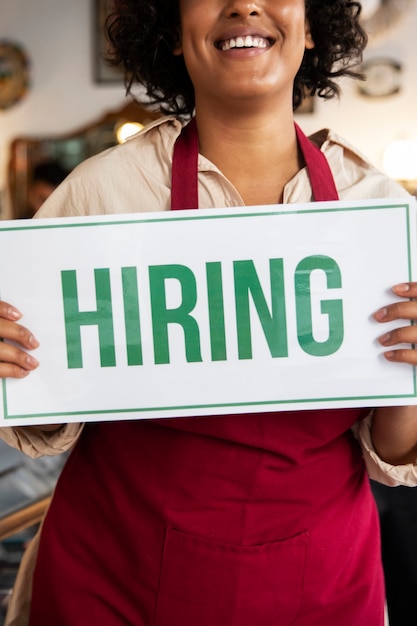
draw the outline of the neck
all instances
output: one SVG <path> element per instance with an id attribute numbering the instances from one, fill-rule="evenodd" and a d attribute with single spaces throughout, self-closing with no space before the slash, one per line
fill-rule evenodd
<path id="1" fill-rule="evenodd" d="M 256 118 L 251 114 L 246 116 L 220 117 L 216 115 L 200 115 L 197 109 L 196 121 L 198 130 L 200 152 L 217 166 L 236 188 L 245 204 L 252 205 L 274 204 L 282 202 L 284 186 L 299 170 L 303 164 L 299 154 L 292 112 L 286 116 L 275 113 Z"/>

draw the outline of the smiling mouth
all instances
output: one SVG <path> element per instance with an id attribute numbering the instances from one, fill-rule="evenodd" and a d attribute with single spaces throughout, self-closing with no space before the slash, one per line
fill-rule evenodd
<path id="1" fill-rule="evenodd" d="M 247 48 L 269 48 L 272 44 L 271 40 L 263 37 L 246 35 L 221 41 L 215 44 L 218 49 L 222 51 L 227 51 L 233 49 L 240 48 L 238 49 Z"/>

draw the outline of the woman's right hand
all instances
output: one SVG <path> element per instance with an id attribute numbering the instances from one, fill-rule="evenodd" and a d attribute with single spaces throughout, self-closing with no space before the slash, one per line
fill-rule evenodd
<path id="1" fill-rule="evenodd" d="M 39 363 L 32 355 L 28 354 L 25 350 L 31 350 L 39 346 L 39 343 L 32 333 L 26 328 L 18 323 L 22 315 L 15 307 L 4 301 L 0 301 L 0 379 L 8 377 L 15 378 L 22 378 L 38 367 Z M 15 343 L 20 347 L 4 342 L 3 339 L 9 340 Z"/>

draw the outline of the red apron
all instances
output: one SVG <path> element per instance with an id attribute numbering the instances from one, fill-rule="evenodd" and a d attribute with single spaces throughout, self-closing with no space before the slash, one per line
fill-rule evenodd
<path id="1" fill-rule="evenodd" d="M 181 419 L 130 421 L 87 424 L 63 471 L 44 524 L 34 578 L 30 626 L 383 626 L 384 593 L 377 513 L 359 448 L 350 431 L 352 424 L 366 414 L 366 409 L 320 410 Z M 193 122 L 177 141 L 173 163 L 172 208 L 198 207 L 197 178 L 198 138 Z M 298 140 L 306 161 L 315 200 L 333 200 L 338 197 L 325 156 L 297 129 Z"/>

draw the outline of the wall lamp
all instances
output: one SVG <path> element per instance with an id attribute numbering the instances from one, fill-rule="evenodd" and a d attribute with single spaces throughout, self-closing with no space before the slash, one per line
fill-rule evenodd
<path id="1" fill-rule="evenodd" d="M 383 168 L 386 174 L 391 178 L 397 181 L 413 195 L 417 195 L 417 141 L 405 139 L 392 142 L 385 149 L 383 157 Z"/>

